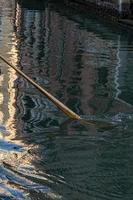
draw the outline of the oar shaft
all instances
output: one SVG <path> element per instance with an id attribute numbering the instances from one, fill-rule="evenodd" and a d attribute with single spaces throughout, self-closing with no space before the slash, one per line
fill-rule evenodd
<path id="1" fill-rule="evenodd" d="M 82 118 L 66 106 L 52 95 L 39 85 L 36 83 L 29 77 L 23 72 L 14 66 L 10 63 L 4 58 L 1 55 L 0 58 L 2 60 L 8 65 L 12 68 L 19 74 L 23 77 L 35 87 L 44 95 L 50 100 L 64 113 L 69 117 L 72 119 L 78 120 Z"/>

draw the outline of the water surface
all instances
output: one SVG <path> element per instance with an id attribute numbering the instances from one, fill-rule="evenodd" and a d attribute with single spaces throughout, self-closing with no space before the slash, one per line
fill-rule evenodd
<path id="1" fill-rule="evenodd" d="M 1 61 L 0 66 L 1 71 L 0 78 L 0 199 L 4 200 L 11 199 L 35 199 L 90 200 L 112 199 L 131 200 L 133 197 L 133 160 L 132 156 L 133 150 L 133 72 L 132 68 L 133 64 L 133 35 L 132 31 L 107 22 L 91 13 L 87 14 L 76 11 L 60 4 L 46 3 L 36 5 L 6 0 L 4 1 L 0 0 L 0 54 L 4 56 L 8 61 L 22 70 L 29 76 L 43 87 L 44 87 L 65 104 L 78 114 L 89 120 L 94 120 L 99 123 L 99 126 L 83 124 L 77 121 L 70 120 L 50 102 L 47 98 L 43 96 L 32 86 Z M 116 126 L 109 128 L 100 128 L 105 122 L 114 123 Z"/>

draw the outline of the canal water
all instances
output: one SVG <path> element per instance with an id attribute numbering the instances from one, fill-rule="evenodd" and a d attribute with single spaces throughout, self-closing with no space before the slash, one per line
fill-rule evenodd
<path id="1" fill-rule="evenodd" d="M 104 200 L 133 200 L 133 81 L 133 32 L 125 27 L 110 23 L 91 13 L 80 12 L 69 7 L 55 3 L 40 2 L 36 3 L 19 2 L 12 0 L 0 0 L 0 54 L 17 67 L 50 92 L 79 115 L 88 120 L 93 120 L 97 123 L 91 124 L 82 124 L 77 121 L 73 121 L 69 119 L 50 102 L 47 98 L 43 96 L 32 86 L 4 63 L 0 60 L 0 199 L 3 200 L 57 200 Z M 113 124 L 113 126 L 108 126 L 106 122 Z"/>

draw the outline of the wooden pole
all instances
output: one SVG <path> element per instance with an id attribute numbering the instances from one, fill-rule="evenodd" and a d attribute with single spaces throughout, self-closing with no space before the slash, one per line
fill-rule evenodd
<path id="1" fill-rule="evenodd" d="M 70 118 L 75 120 L 79 120 L 82 118 L 66 106 L 52 95 L 39 85 L 36 83 L 29 77 L 23 72 L 14 66 L 10 63 L 3 57 L 0 54 L 0 59 L 4 61 L 6 64 L 12 68 L 19 74 L 29 82 L 35 87 L 44 95 L 50 100 L 64 113 Z"/>

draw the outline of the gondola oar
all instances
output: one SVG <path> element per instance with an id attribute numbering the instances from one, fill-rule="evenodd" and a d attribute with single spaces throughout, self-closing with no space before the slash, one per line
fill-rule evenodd
<path id="1" fill-rule="evenodd" d="M 110 128 L 114 127 L 114 124 L 113 124 L 109 122 L 102 122 L 91 120 L 84 119 L 82 118 L 77 114 L 70 109 L 56 98 L 48 92 L 34 81 L 23 72 L 21 70 L 14 66 L 10 63 L 3 57 L 0 54 L 0 59 L 4 61 L 6 64 L 12 68 L 19 74 L 29 82 L 36 88 L 51 101 L 65 114 L 71 119 L 74 120 L 79 120 L 81 124 L 88 125 L 93 125 L 104 128 Z"/>
<path id="2" fill-rule="evenodd" d="M 66 106 L 52 95 L 39 85 L 29 77 L 23 72 L 19 69 L 14 66 L 10 63 L 3 57 L 0 54 L 0 59 L 4 61 L 7 65 L 14 69 L 19 74 L 23 77 L 34 86 L 44 95 L 50 100 L 64 113 L 70 118 L 75 120 L 79 120 L 82 118 Z"/>

